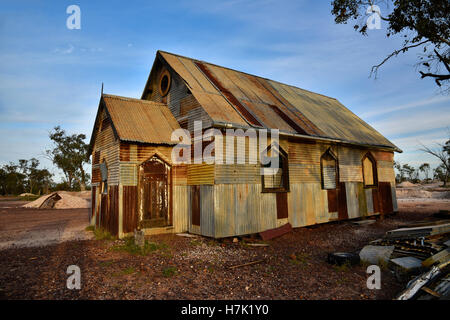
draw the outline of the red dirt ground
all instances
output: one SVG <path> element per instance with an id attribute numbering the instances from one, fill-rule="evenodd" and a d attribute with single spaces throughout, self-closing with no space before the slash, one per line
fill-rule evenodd
<path id="1" fill-rule="evenodd" d="M 440 209 L 449 209 L 449 202 L 429 202 L 418 205 L 400 202 L 400 213 L 370 225 L 356 226 L 349 222 L 331 223 L 308 228 L 297 228 L 291 233 L 267 242 L 270 247 L 250 247 L 242 241 L 234 245 L 230 239 L 219 241 L 201 237 L 187 238 L 171 235 L 152 236 L 149 240 L 158 244 L 158 249 L 146 256 L 140 256 L 112 249 L 124 241 L 91 240 L 69 241 L 37 248 L 15 248 L 0 251 L 0 299 L 7 299 L 392 299 L 403 287 L 388 270 L 382 272 L 382 290 L 370 290 L 366 288 L 367 275 L 363 266 L 339 268 L 326 263 L 327 252 L 358 250 L 370 241 L 378 238 L 386 232 L 404 223 L 423 220 Z M 67 267 L 74 264 L 81 268 L 81 291 L 66 289 Z M 265 258 L 263 263 L 232 269 L 228 267 Z M 0 223 L 3 233 L 6 219 L 10 225 L 12 220 L 2 217 Z M 79 211 L 79 219 L 86 219 L 86 211 Z M 15 230 L 13 225 L 7 230 Z"/>

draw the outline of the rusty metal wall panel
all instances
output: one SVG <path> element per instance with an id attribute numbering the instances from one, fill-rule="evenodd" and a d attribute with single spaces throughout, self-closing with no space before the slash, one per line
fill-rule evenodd
<path id="1" fill-rule="evenodd" d="M 394 211 L 392 194 L 391 185 L 389 182 L 379 182 L 379 186 L 378 187 L 381 206 L 381 210 L 383 214 L 389 214 L 393 212 Z"/>
<path id="2" fill-rule="evenodd" d="M 344 165 L 340 165 L 339 168 L 339 180 L 342 182 L 362 182 L 363 180 L 362 167 L 361 165 L 357 166 Z"/>
<path id="3" fill-rule="evenodd" d="M 104 227 L 114 236 L 118 236 L 118 222 L 119 218 L 118 201 L 118 186 L 109 186 L 108 190 L 107 203 L 108 201 L 107 210 L 105 213 L 105 222 Z"/>
<path id="4" fill-rule="evenodd" d="M 379 161 L 393 162 L 394 160 L 394 152 L 380 151 L 376 151 L 372 150 L 371 152 L 376 160 Z"/>
<path id="5" fill-rule="evenodd" d="M 289 162 L 293 164 L 309 164 L 320 165 L 320 160 L 322 153 L 320 144 L 313 144 L 290 142 L 289 144 L 289 148 L 288 152 L 289 156 Z"/>
<path id="6" fill-rule="evenodd" d="M 214 165 L 202 164 L 191 164 L 187 166 L 187 185 L 214 185 Z"/>
<path id="7" fill-rule="evenodd" d="M 360 212 L 358 196 L 359 195 L 358 190 L 358 183 L 352 182 L 345 182 L 346 194 L 347 200 L 347 204 L 348 218 L 351 219 L 360 217 Z"/>
<path id="8" fill-rule="evenodd" d="M 277 227 L 276 197 L 274 193 L 261 193 L 261 185 L 255 184 L 238 184 L 232 185 L 230 184 L 214 185 L 215 233 L 215 237 L 219 238 L 236 235 L 242 235 L 256 233 Z"/>
<path id="9" fill-rule="evenodd" d="M 368 189 L 368 190 L 372 190 L 373 212 L 374 211 L 375 215 L 377 213 L 381 213 L 381 209 L 380 198 L 379 192 L 377 188 Z"/>
<path id="10" fill-rule="evenodd" d="M 346 190 L 345 183 L 340 181 L 339 188 L 337 189 L 338 193 L 338 218 L 339 220 L 343 220 L 348 219 L 347 200 Z"/>
<path id="11" fill-rule="evenodd" d="M 137 200 L 137 186 L 124 186 L 123 189 L 123 218 L 123 232 L 127 233 L 132 232 L 137 228 L 138 224 Z"/>
<path id="12" fill-rule="evenodd" d="M 320 169 L 320 165 L 316 164 L 297 164 L 289 162 L 289 179 L 290 183 L 321 183 Z"/>
<path id="13" fill-rule="evenodd" d="M 119 181 L 119 141 L 115 137 L 111 126 L 108 126 L 105 130 L 96 132 L 93 138 L 92 143 L 93 148 L 91 153 L 99 160 L 98 163 L 92 165 L 92 183 L 95 185 L 101 183 L 100 164 L 106 161 L 108 169 L 108 185 L 118 185 Z M 100 120 L 108 116 L 103 110 L 99 116 Z"/>
<path id="14" fill-rule="evenodd" d="M 176 185 L 187 185 L 187 166 L 185 165 L 179 165 L 177 166 L 173 166 L 172 168 L 173 180 L 173 184 Z"/>
<path id="15" fill-rule="evenodd" d="M 261 183 L 260 165 L 229 165 L 223 164 L 225 165 L 215 165 L 215 184 L 256 184 Z"/>
<path id="16" fill-rule="evenodd" d="M 394 165 L 393 161 L 377 161 L 377 173 L 378 181 L 383 182 L 388 182 L 395 183 L 395 174 Z"/>
<path id="17" fill-rule="evenodd" d="M 215 222 L 215 237 L 219 238 L 231 236 L 235 235 L 235 228 L 236 224 L 235 213 L 236 209 L 235 198 L 235 185 L 229 184 L 223 184 L 219 185 L 215 184 L 214 187 L 214 200 Z"/>
<path id="18" fill-rule="evenodd" d="M 396 192 L 396 188 L 395 181 L 393 182 L 391 182 L 391 188 L 392 198 L 393 210 L 394 212 L 398 212 L 398 206 Z"/>
<path id="19" fill-rule="evenodd" d="M 337 189 L 328 189 L 327 192 L 328 207 L 328 211 L 331 213 L 338 212 L 338 194 Z"/>
<path id="20" fill-rule="evenodd" d="M 192 225 L 200 226 L 201 220 L 201 209 L 200 186 L 198 185 L 194 185 L 192 186 L 191 187 L 191 221 Z"/>
<path id="21" fill-rule="evenodd" d="M 328 210 L 328 206 L 327 191 L 321 189 L 321 185 L 318 183 L 300 183 L 296 184 L 291 184 L 291 190 L 288 197 L 289 205 L 289 221 L 293 227 L 298 227 L 320 223 L 328 222 L 330 219 L 330 214 Z"/>
<path id="22" fill-rule="evenodd" d="M 363 183 L 358 183 L 357 185 L 358 191 L 357 198 L 358 196 L 359 206 L 359 215 L 360 217 L 364 217 L 368 215 L 367 203 L 366 194 Z"/>
<path id="23" fill-rule="evenodd" d="M 121 163 L 120 166 L 120 183 L 124 186 L 137 186 L 138 182 L 137 165 L 135 164 L 125 163 Z"/>

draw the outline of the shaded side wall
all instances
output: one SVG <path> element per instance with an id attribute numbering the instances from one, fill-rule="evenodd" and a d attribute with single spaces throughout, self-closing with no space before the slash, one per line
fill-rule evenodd
<path id="1" fill-rule="evenodd" d="M 96 133 L 92 154 L 92 209 L 91 224 L 98 227 L 102 227 L 108 230 L 114 235 L 118 235 L 119 231 L 119 144 L 119 140 L 115 137 L 110 120 L 104 110 L 100 113 L 99 122 L 99 129 Z M 100 163 L 104 162 L 107 164 L 108 172 L 107 182 L 108 184 L 108 194 L 101 194 L 101 182 Z"/>

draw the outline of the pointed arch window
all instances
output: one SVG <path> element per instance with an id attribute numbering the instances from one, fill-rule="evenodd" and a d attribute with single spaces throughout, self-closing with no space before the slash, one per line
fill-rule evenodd
<path id="1" fill-rule="evenodd" d="M 262 192 L 289 192 L 289 183 L 288 160 L 288 155 L 282 148 L 277 145 L 272 145 L 267 148 L 266 153 L 267 157 L 274 158 L 278 157 L 278 168 L 273 168 L 273 162 L 269 162 L 262 165 L 261 171 L 262 179 Z"/>
<path id="2" fill-rule="evenodd" d="M 338 184 L 338 162 L 337 158 L 331 150 L 332 149 L 328 149 L 321 157 L 321 177 L 322 189 L 328 190 L 332 189 L 336 189 Z"/>
<path id="3" fill-rule="evenodd" d="M 363 176 L 364 186 L 367 187 L 376 187 L 378 183 L 377 176 L 377 170 L 376 161 L 375 159 L 370 152 L 369 152 L 364 155 L 364 156 L 362 160 Z"/>

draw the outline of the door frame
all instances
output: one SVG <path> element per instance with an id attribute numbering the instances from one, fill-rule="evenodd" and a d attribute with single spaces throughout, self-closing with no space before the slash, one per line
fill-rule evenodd
<path id="1" fill-rule="evenodd" d="M 168 225 L 163 227 L 164 228 L 173 226 L 173 174 L 172 165 L 162 156 L 157 153 L 155 153 L 146 160 L 141 163 L 138 167 L 138 174 L 137 197 L 137 211 L 138 219 L 137 223 L 139 229 L 148 229 L 159 228 L 157 227 L 141 227 L 142 225 L 144 214 L 144 188 L 143 184 L 144 170 L 144 165 L 148 162 L 157 160 L 156 161 L 160 162 L 166 166 L 168 174 L 167 173 L 168 195 L 167 200 L 168 206 Z"/>

